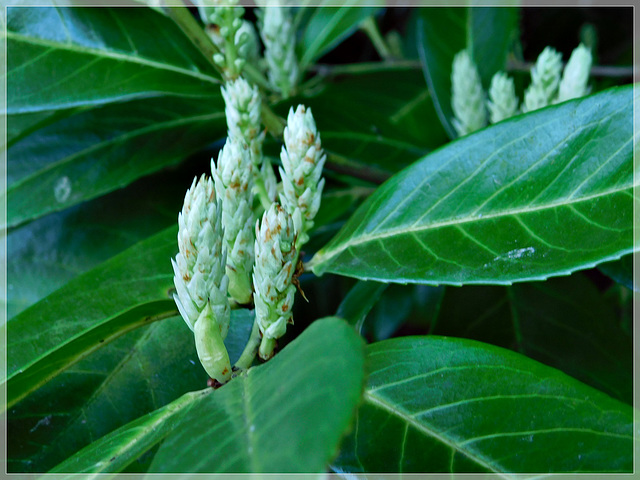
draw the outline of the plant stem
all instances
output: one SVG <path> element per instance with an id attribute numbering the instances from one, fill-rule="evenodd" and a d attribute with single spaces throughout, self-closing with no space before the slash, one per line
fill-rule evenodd
<path id="1" fill-rule="evenodd" d="M 265 211 L 269 209 L 272 203 L 269 197 L 265 187 L 264 182 L 261 175 L 259 174 L 254 185 L 256 189 L 260 202 Z"/>
<path id="2" fill-rule="evenodd" d="M 380 57 L 384 60 L 392 59 L 394 57 L 384 39 L 373 16 L 369 16 L 360 23 L 359 27 L 368 35 Z"/>
<path id="3" fill-rule="evenodd" d="M 261 340 L 261 336 L 257 320 L 257 317 L 254 321 L 251 333 L 247 343 L 240 357 L 234 365 L 235 368 L 241 370 L 245 370 L 249 368 L 253 362 L 258 351 Z"/>
<path id="4" fill-rule="evenodd" d="M 590 75 L 596 77 L 611 77 L 615 78 L 620 77 L 629 77 L 633 76 L 634 70 L 634 66 L 619 66 L 597 65 L 591 66 Z M 534 65 L 534 62 L 529 62 L 509 61 L 507 65 L 507 70 L 514 72 L 529 72 Z"/>

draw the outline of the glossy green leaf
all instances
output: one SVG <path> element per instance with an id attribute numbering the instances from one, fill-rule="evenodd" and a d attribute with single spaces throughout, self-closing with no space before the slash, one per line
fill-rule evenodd
<path id="1" fill-rule="evenodd" d="M 629 254 L 624 256 L 618 260 L 601 264 L 598 267 L 600 271 L 625 287 L 635 291 L 640 291 L 640 287 L 634 284 L 633 262 L 634 262 L 633 254 Z"/>
<path id="2" fill-rule="evenodd" d="M 349 324 L 354 325 L 357 332 L 361 333 L 363 323 L 367 315 L 377 302 L 388 285 L 384 283 L 359 281 L 355 284 L 342 301 L 336 313 L 336 316 L 345 319 Z"/>
<path id="3" fill-rule="evenodd" d="M 335 469 L 353 472 L 491 472 L 503 473 L 596 472 L 631 472 L 633 468 L 633 447 L 634 429 L 632 408 L 557 371 L 510 351 L 468 340 L 431 336 L 393 339 L 368 346 L 369 379 L 353 433 L 343 444 Z"/>
<path id="4" fill-rule="evenodd" d="M 429 90 L 434 100 L 440 121 L 451 138 L 458 137 L 451 123 L 453 115 L 451 104 L 451 72 L 453 59 L 456 53 L 467 48 L 478 68 L 484 88 L 489 87 L 491 77 L 498 71 L 504 70 L 511 44 L 517 34 L 519 10 L 515 8 L 482 8 L 474 7 L 456 8 L 450 7 L 442 8 L 421 8 L 418 23 L 418 49 Z"/>
<path id="5" fill-rule="evenodd" d="M 265 365 L 255 367 L 212 394 L 204 397 L 190 409 L 180 424 L 164 442 L 155 456 L 149 472 L 241 472 L 322 473 L 337 451 L 339 441 L 351 422 L 362 391 L 364 380 L 364 358 L 361 341 L 353 329 L 340 319 L 330 318 L 316 321 Z"/>
<path id="6" fill-rule="evenodd" d="M 131 330 L 153 321 L 175 315 L 176 307 L 170 295 L 173 285 L 169 260 L 177 251 L 177 228 L 172 227 L 132 247 L 96 268 L 76 278 L 60 289 L 19 314 L 1 328 L 7 333 L 8 360 L 7 371 L 7 402 L 10 406 L 49 380 L 58 373 L 106 343 Z"/>
<path id="7" fill-rule="evenodd" d="M 329 80 L 324 87 L 304 93 L 292 101 L 284 102 L 276 107 L 277 112 L 285 117 L 292 104 L 301 103 L 311 108 L 322 140 L 322 146 L 329 153 L 328 168 L 347 174 L 355 174 L 361 179 L 363 174 L 369 173 L 372 180 L 380 182 L 421 156 L 445 143 L 447 139 L 446 134 L 439 124 L 432 100 L 417 69 L 402 67 L 391 67 L 386 69 L 354 73 Z M 343 158 L 350 161 L 339 161 Z"/>
<path id="8" fill-rule="evenodd" d="M 587 278 L 580 274 L 575 274 L 569 277 L 561 277 L 542 282 L 521 283 L 510 287 L 474 286 L 447 289 L 438 317 L 431 330 L 433 334 L 469 338 L 512 349 L 564 372 L 621 400 L 631 403 L 633 391 L 633 379 L 632 342 L 617 324 L 615 310 L 607 304 L 601 293 Z"/>
<path id="9" fill-rule="evenodd" d="M 155 10 L 146 8 L 20 7 L 9 7 L 7 21 L 7 114 L 12 115 L 51 111 L 82 105 L 94 105 L 123 100 L 170 94 L 200 96 L 211 94 L 219 89 L 219 77 L 211 62 L 198 50 L 171 20 Z"/>
<path id="10" fill-rule="evenodd" d="M 359 0 L 349 3 L 349 6 L 336 7 L 330 6 L 321 6 L 323 2 L 313 4 L 312 13 L 305 15 L 307 21 L 303 28 L 303 33 L 298 45 L 300 56 L 299 63 L 303 71 L 316 60 L 329 51 L 355 31 L 362 20 L 375 14 L 381 9 L 383 2 L 376 2 Z M 372 6 L 377 3 L 381 6 Z"/>
<path id="11" fill-rule="evenodd" d="M 187 393 L 171 403 L 159 409 L 145 415 L 133 421 L 104 437 L 92 443 L 75 455 L 58 465 L 49 472 L 57 474 L 70 473 L 70 478 L 77 476 L 77 472 L 90 473 L 97 473 L 120 472 L 144 453 L 159 443 L 170 434 L 173 429 L 180 425 L 186 414 L 204 397 L 213 393 L 211 387 L 202 390 Z M 58 478 L 67 478 L 65 475 Z"/>
<path id="12" fill-rule="evenodd" d="M 615 259 L 633 250 L 633 130 L 632 125 L 633 87 L 612 89 L 587 97 L 515 117 L 453 142 L 425 157 L 389 180 L 365 201 L 333 240 L 316 254 L 309 265 L 315 274 L 330 272 L 368 280 L 438 284 L 484 283 L 503 284 L 519 281 L 543 279 L 590 267 L 600 262 Z"/>
<path id="13" fill-rule="evenodd" d="M 206 98 L 186 99 L 167 97 L 147 99 L 108 105 L 86 110 L 44 127 L 16 142 L 7 153 L 9 190 L 3 195 L 8 203 L 7 221 L 11 227 L 53 211 L 60 210 L 127 185 L 136 179 L 175 163 L 224 135 L 226 130 L 223 102 L 219 92 Z"/>
<path id="14" fill-rule="evenodd" d="M 126 188 L 47 216 L 12 230 L 7 236 L 7 256 L 10 260 L 7 265 L 7 295 L 8 319 L 61 287 L 76 276 L 89 270 L 136 243 L 175 223 L 187 189 L 191 182 L 190 172 L 167 171 L 142 178 Z"/>
<path id="15" fill-rule="evenodd" d="M 204 388 L 207 382 L 207 376 L 196 355 L 193 334 L 180 317 L 174 317 L 141 328 L 106 346 L 91 356 L 67 369 L 56 378 L 10 410 L 8 430 L 12 439 L 8 454 L 13 471 L 46 471 L 98 438 L 139 417 L 172 402 L 186 391 Z M 232 363 L 239 357 L 247 341 L 254 319 L 252 310 L 233 310 L 230 331 L 225 341 Z"/>

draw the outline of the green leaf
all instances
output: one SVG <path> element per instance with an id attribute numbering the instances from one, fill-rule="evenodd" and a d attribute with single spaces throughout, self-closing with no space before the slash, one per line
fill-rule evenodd
<path id="1" fill-rule="evenodd" d="M 577 472 L 631 472 L 633 468 L 633 411 L 631 407 L 609 397 L 555 370 L 507 350 L 467 340 L 439 337 L 406 337 L 373 344 L 367 347 L 367 358 L 370 372 L 363 403 L 358 412 L 354 433 L 343 443 L 342 452 L 334 466 L 337 471 L 361 472 L 485 472 L 510 473 Z"/>
<path id="2" fill-rule="evenodd" d="M 340 7 L 320 6 L 325 2 L 315 3 L 311 14 L 306 13 L 307 22 L 303 29 L 303 33 L 298 45 L 301 54 L 299 63 L 303 71 L 316 60 L 329 51 L 355 31 L 362 20 L 377 13 L 382 6 L 375 7 L 370 5 L 381 2 L 373 2 L 365 0 L 352 2 L 347 6 Z"/>
<path id="3" fill-rule="evenodd" d="M 294 100 L 281 103 L 275 109 L 285 117 L 292 104 L 301 103 L 312 109 L 325 151 L 329 154 L 328 162 L 334 170 L 347 174 L 369 172 L 372 180 L 387 179 L 389 173 L 395 173 L 426 153 L 445 143 L 447 138 L 437 119 L 432 100 L 421 78 L 420 72 L 415 69 L 404 67 L 391 67 L 384 69 L 371 71 L 367 69 L 331 80 L 318 90 L 304 92 Z"/>
<path id="4" fill-rule="evenodd" d="M 40 129 L 16 142 L 8 151 L 8 191 L 2 195 L 8 203 L 7 222 L 11 227 L 54 211 L 60 210 L 127 185 L 136 179 L 175 163 L 224 135 L 226 128 L 223 103 L 220 93 L 216 92 L 207 98 L 187 99 L 167 97 L 147 99 L 113 104 L 85 110 Z"/>
<path id="5" fill-rule="evenodd" d="M 624 256 L 618 260 L 610 262 L 608 262 L 598 265 L 598 269 L 603 273 L 622 285 L 634 291 L 640 291 L 640 286 L 634 286 L 633 261 L 633 254 L 629 254 Z"/>
<path id="6" fill-rule="evenodd" d="M 337 451 L 338 442 L 350 424 L 361 395 L 364 379 L 364 359 L 361 341 L 352 328 L 339 319 L 329 318 L 314 322 L 298 337 L 266 364 L 252 369 L 194 405 L 161 446 L 152 463 L 150 472 L 293 472 L 322 473 Z"/>
<path id="7" fill-rule="evenodd" d="M 106 436 L 92 443 L 75 455 L 53 468 L 49 473 L 71 473 L 70 477 L 78 477 L 76 472 L 95 473 L 120 472 L 147 451 L 163 440 L 175 428 L 180 425 L 186 414 L 204 397 L 214 392 L 210 387 L 206 389 L 187 393 L 171 403 L 135 420 Z M 59 478 L 68 478 L 66 475 Z"/>
<path id="8" fill-rule="evenodd" d="M 521 283 L 510 287 L 474 286 L 447 289 L 438 318 L 430 330 L 433 334 L 469 338 L 512 349 L 564 372 L 627 403 L 631 403 L 633 391 L 633 349 L 631 339 L 618 327 L 615 310 L 607 304 L 601 293 L 584 275 L 575 274 L 569 277 L 561 277 L 542 282 Z"/>
<path id="9" fill-rule="evenodd" d="M 195 352 L 193 334 L 179 315 L 136 330 L 101 349 L 86 359 L 67 369 L 63 373 L 10 410 L 8 429 L 12 439 L 8 454 L 14 471 L 46 471 L 98 438 L 139 417 L 172 402 L 185 392 L 206 387 L 207 376 Z M 233 363 L 239 357 L 247 341 L 254 320 L 253 311 L 233 309 L 230 328 L 225 344 Z"/>
<path id="10" fill-rule="evenodd" d="M 363 323 L 367 315 L 377 302 L 387 287 L 386 283 L 358 281 L 348 293 L 342 301 L 336 313 L 336 316 L 345 319 L 349 324 L 353 325 L 358 333 L 361 333 Z"/>
<path id="11" fill-rule="evenodd" d="M 515 117 L 458 140 L 425 157 L 389 180 L 364 202 L 334 239 L 314 256 L 308 266 L 318 275 L 329 272 L 368 280 L 438 284 L 488 283 L 497 284 L 543 279 L 590 267 L 600 262 L 615 259 L 633 250 L 633 131 L 632 124 L 633 86 L 609 90 L 587 97 Z"/>
<path id="12" fill-rule="evenodd" d="M 197 49 L 171 20 L 153 9 L 141 8 L 16 7 L 8 9 L 7 32 L 7 113 L 11 115 L 59 110 L 82 105 L 96 105 L 110 102 L 170 94 L 198 96 L 208 95 L 219 90 L 219 77 L 211 62 Z"/>
<path id="13" fill-rule="evenodd" d="M 451 138 L 456 138 L 457 134 L 451 123 L 453 115 L 451 104 L 451 72 L 453 59 L 456 53 L 464 49 L 468 49 L 479 71 L 483 85 L 487 90 L 491 78 L 497 71 L 504 70 L 511 43 L 516 37 L 519 18 L 519 10 L 515 8 L 475 8 L 471 7 L 459 8 L 424 8 L 420 10 L 417 39 L 419 52 L 425 77 L 429 86 L 429 90 L 434 100 L 440 121 Z"/>
<path id="14" fill-rule="evenodd" d="M 8 354 L 7 377 L 2 380 L 7 383 L 7 403 L 9 408 L 19 400 L 45 383 L 58 373 L 86 356 L 97 348 L 129 331 L 151 322 L 175 315 L 176 307 L 170 295 L 173 283 L 169 260 L 177 251 L 177 227 L 172 227 L 148 239 L 139 243 L 94 269 L 76 278 L 63 287 L 18 315 L 2 326 L 2 335 L 6 332 Z"/>
<path id="15" fill-rule="evenodd" d="M 76 276 L 89 270 L 136 243 L 175 223 L 184 198 L 185 191 L 192 179 L 189 172 L 181 173 L 167 171 L 140 179 L 126 188 L 39 219 L 12 230 L 7 236 L 7 287 L 8 319 L 59 288 Z"/>

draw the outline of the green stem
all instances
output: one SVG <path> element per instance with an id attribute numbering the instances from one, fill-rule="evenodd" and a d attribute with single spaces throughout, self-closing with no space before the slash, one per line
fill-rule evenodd
<path id="1" fill-rule="evenodd" d="M 378 53 L 382 59 L 386 60 L 394 58 L 394 56 L 383 38 L 376 22 L 372 15 L 361 22 L 359 26 L 369 37 Z"/>
<path id="2" fill-rule="evenodd" d="M 235 364 L 234 367 L 239 370 L 245 370 L 249 368 L 253 362 L 258 351 L 261 340 L 261 336 L 257 320 L 257 317 L 254 321 L 251 333 L 247 343 L 240 357 Z"/>

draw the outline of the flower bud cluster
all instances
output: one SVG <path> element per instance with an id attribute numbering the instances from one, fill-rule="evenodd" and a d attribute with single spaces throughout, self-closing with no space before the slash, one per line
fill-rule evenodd
<path id="1" fill-rule="evenodd" d="M 217 164 L 211 163 L 212 174 L 215 181 L 215 189 L 222 211 L 222 224 L 224 228 L 224 240 L 227 250 L 226 272 L 229 279 L 229 293 L 239 304 L 247 304 L 251 298 L 251 274 L 254 258 L 253 241 L 253 227 L 254 219 L 252 210 L 253 200 L 253 194 L 251 188 L 253 167 L 247 145 L 235 137 L 229 137 L 218 157 Z"/>
<path id="2" fill-rule="evenodd" d="M 498 72 L 492 78 L 489 93 L 489 98 L 487 105 L 489 111 L 491 123 L 496 123 L 515 115 L 518 110 L 518 99 L 515 92 L 515 88 L 513 79 L 509 77 L 503 72 Z"/>
<path id="3" fill-rule="evenodd" d="M 532 82 L 525 92 L 524 100 L 524 104 L 522 108 L 523 112 L 529 112 L 551 104 L 557 93 L 562 69 L 562 58 L 561 54 L 551 47 L 546 47 L 540 55 L 531 71 L 531 76 Z"/>
<path id="4" fill-rule="evenodd" d="M 227 297 L 228 278 L 225 274 L 226 252 L 223 244 L 222 219 L 222 210 L 216 200 L 215 189 L 212 180 L 204 175 L 199 180 L 195 179 L 185 196 L 183 208 L 178 218 L 179 227 L 178 236 L 179 253 L 172 261 L 176 291 L 174 299 L 181 315 L 196 337 L 196 345 L 209 345 L 209 347 L 198 347 L 198 353 L 204 367 L 211 377 L 225 382 L 230 372 L 229 359 L 225 349 L 221 352 L 210 350 L 213 346 L 221 344 L 229 329 L 230 309 Z M 205 331 L 206 335 L 210 340 L 204 340 Z"/>
<path id="5" fill-rule="evenodd" d="M 255 263 L 253 281 L 255 292 L 254 298 L 256 311 L 256 318 L 263 337 L 260 345 L 259 352 L 260 357 L 266 360 L 272 356 L 275 345 L 275 340 L 284 335 L 287 323 L 292 323 L 292 311 L 295 293 L 295 288 L 292 281 L 297 256 L 295 243 L 296 237 L 294 225 L 291 216 L 279 204 L 275 203 L 264 214 L 261 222 L 256 222 Z"/>
<path id="6" fill-rule="evenodd" d="M 572 54 L 562 74 L 562 55 L 550 47 L 546 47 L 539 56 L 531 71 L 532 82 L 525 92 L 524 101 L 521 107 L 521 112 L 529 112 L 549 105 L 584 96 L 589 90 L 587 86 L 592 59 L 591 51 L 581 43 Z M 486 124 L 486 112 L 481 101 L 484 96 L 476 66 L 464 49 L 455 56 L 452 67 L 452 106 L 454 113 L 453 124 L 459 135 L 465 135 L 480 128 Z M 492 78 L 486 105 L 491 123 L 497 123 L 518 113 L 518 101 L 513 80 L 503 72 L 497 72 Z"/>
<path id="7" fill-rule="evenodd" d="M 313 225 L 313 220 L 319 209 L 324 182 L 322 171 L 326 158 L 321 147 L 321 140 L 311 110 L 300 104 L 295 111 L 291 108 L 288 115 L 287 124 L 284 131 L 284 145 L 281 151 L 281 159 L 283 167 L 280 168 L 283 190 L 280 198 L 283 207 L 293 217 L 295 228 L 299 235 L 298 248 L 308 241 L 308 231 Z"/>
<path id="8" fill-rule="evenodd" d="M 463 136 L 486 126 L 487 122 L 487 115 L 485 105 L 485 96 L 478 71 L 467 50 L 462 50 L 454 57 L 451 77 L 452 87 L 452 107 L 454 115 L 453 125 L 459 135 Z"/>
<path id="9" fill-rule="evenodd" d="M 215 54 L 213 59 L 219 66 L 224 68 L 228 78 L 234 78 L 238 76 L 245 64 L 249 53 L 254 47 L 250 46 L 251 34 L 247 29 L 254 28 L 250 25 L 247 26 L 242 18 L 244 14 L 244 7 L 237 6 L 238 0 L 232 0 L 225 2 L 214 0 L 210 0 L 198 7 L 200 17 L 207 26 L 206 31 L 214 44 L 219 49 L 219 53 Z"/>
<path id="10" fill-rule="evenodd" d="M 300 75 L 300 70 L 295 50 L 296 39 L 292 13 L 290 7 L 270 5 L 262 8 L 257 12 L 261 37 L 265 47 L 265 57 L 268 67 L 268 75 L 271 86 L 285 98 L 289 97 L 296 85 Z"/>
<path id="11" fill-rule="evenodd" d="M 555 101 L 557 103 L 580 97 L 586 95 L 589 90 L 587 85 L 592 62 L 592 55 L 590 50 L 581 43 L 572 53 L 569 60 L 566 65 L 558 90 L 558 95 Z"/>

